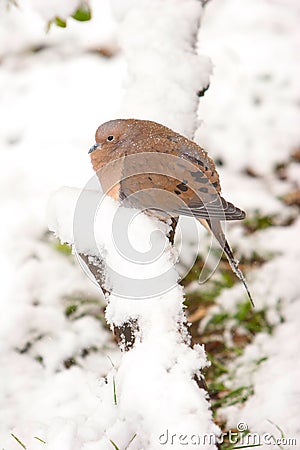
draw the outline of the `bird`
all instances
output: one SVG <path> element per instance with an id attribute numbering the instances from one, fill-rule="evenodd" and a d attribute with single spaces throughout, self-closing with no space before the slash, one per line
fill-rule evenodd
<path id="1" fill-rule="evenodd" d="M 204 149 L 195 142 L 163 125 L 150 120 L 132 119 L 115 119 L 101 124 L 97 129 L 95 135 L 95 143 L 89 150 L 92 166 L 98 177 L 101 185 L 105 193 L 125 206 L 140 209 L 161 219 L 171 218 L 177 220 L 180 215 L 193 216 L 214 235 L 225 254 L 233 271 L 243 284 L 249 299 L 254 307 L 254 303 L 248 285 L 222 229 L 221 221 L 241 220 L 246 217 L 246 213 L 222 197 L 219 175 L 213 160 Z"/>

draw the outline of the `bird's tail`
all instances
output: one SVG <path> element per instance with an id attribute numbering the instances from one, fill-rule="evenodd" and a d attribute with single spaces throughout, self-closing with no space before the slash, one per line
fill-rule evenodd
<path id="1" fill-rule="evenodd" d="M 227 240 L 224 234 L 221 226 L 221 222 L 218 220 L 206 220 L 209 228 L 218 241 L 222 248 L 229 262 L 230 266 L 232 270 L 241 281 L 245 288 L 250 301 L 254 308 L 254 303 L 251 295 L 245 278 L 241 270 L 239 269 L 237 260 L 235 260 L 231 249 Z"/>

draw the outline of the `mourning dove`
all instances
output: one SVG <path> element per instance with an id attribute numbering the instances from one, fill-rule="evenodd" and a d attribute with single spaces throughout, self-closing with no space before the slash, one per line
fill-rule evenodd
<path id="1" fill-rule="evenodd" d="M 122 201 L 125 206 L 137 208 L 155 215 L 162 220 L 167 217 L 176 218 L 180 215 L 194 216 L 207 228 L 211 231 L 218 241 L 226 255 L 233 271 L 243 283 L 252 305 L 253 301 L 243 274 L 239 268 L 223 232 L 221 225 L 221 220 L 240 220 L 245 218 L 245 212 L 225 200 L 221 195 L 221 189 L 219 177 L 214 162 L 202 148 L 194 142 L 166 127 L 153 121 L 132 119 L 116 119 L 100 125 L 96 132 L 95 138 L 96 142 L 89 151 L 93 167 L 106 194 L 118 201 Z"/>

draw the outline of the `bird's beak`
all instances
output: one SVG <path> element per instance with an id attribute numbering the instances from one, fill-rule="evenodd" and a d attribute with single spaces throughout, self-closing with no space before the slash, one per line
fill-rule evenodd
<path id="1" fill-rule="evenodd" d="M 97 144 L 97 143 L 95 144 L 89 149 L 88 154 L 92 153 L 93 151 L 102 146 L 100 145 L 102 144 Z"/>

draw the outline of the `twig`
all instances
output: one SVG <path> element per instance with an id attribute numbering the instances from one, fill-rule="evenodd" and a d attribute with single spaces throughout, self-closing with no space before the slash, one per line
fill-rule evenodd
<path id="1" fill-rule="evenodd" d="M 211 1 L 212 0 L 200 0 L 201 3 L 203 7 L 205 7 L 207 3 Z"/>

